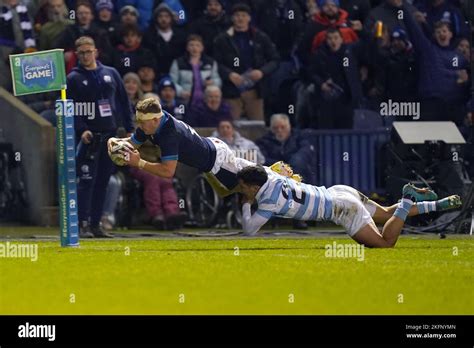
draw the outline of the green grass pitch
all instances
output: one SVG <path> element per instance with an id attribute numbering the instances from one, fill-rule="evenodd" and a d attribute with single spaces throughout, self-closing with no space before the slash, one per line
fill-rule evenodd
<path id="1" fill-rule="evenodd" d="M 0 314 L 474 314 L 474 280 L 473 276 L 474 246 L 471 236 L 450 236 L 442 241 L 436 237 L 402 236 L 395 249 L 365 249 L 364 262 L 353 258 L 325 258 L 325 245 L 334 241 L 341 243 L 354 243 L 347 238 L 250 238 L 218 239 L 190 238 L 137 240 L 133 239 L 89 241 L 82 241 L 79 248 L 60 248 L 57 241 L 27 241 L 38 244 L 38 260 L 15 258 L 0 258 Z"/>

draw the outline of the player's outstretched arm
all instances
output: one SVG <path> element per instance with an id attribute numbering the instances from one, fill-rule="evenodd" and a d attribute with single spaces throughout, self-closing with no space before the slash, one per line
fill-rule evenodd
<path id="1" fill-rule="evenodd" d="M 165 178 L 173 178 L 176 171 L 177 164 L 177 160 L 171 160 L 160 163 L 152 163 L 141 159 L 140 154 L 136 149 L 132 151 L 127 151 L 124 155 L 125 160 L 127 164 L 132 167 L 136 167 L 154 175 L 159 176 Z"/>
<path id="2" fill-rule="evenodd" d="M 245 236 L 246 235 L 255 235 L 260 229 L 271 217 L 271 213 L 266 211 L 259 210 L 252 215 L 251 214 L 251 207 L 250 203 L 244 203 L 242 209 L 242 223 Z"/>

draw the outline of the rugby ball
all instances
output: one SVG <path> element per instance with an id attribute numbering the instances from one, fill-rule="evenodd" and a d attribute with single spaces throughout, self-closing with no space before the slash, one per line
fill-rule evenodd
<path id="1" fill-rule="evenodd" d="M 124 153 L 126 153 L 128 149 L 129 150 L 133 151 L 135 149 L 134 148 L 128 141 L 120 139 L 114 138 L 115 139 L 111 139 L 109 149 L 109 156 L 114 164 L 115 164 L 119 166 L 124 166 L 128 163 L 126 162 Z"/>

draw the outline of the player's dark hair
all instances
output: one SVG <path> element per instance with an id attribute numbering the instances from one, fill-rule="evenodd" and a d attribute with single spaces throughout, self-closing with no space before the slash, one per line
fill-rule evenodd
<path id="1" fill-rule="evenodd" d="M 252 166 L 246 167 L 237 173 L 237 179 L 242 180 L 245 184 L 250 185 L 256 185 L 261 187 L 267 182 L 268 176 L 264 168 L 260 166 Z"/>

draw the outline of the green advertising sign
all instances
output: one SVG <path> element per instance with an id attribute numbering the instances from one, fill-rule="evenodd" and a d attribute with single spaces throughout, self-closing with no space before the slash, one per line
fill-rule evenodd
<path id="1" fill-rule="evenodd" d="M 42 51 L 30 53 L 14 55 L 10 55 L 10 64 L 11 68 L 14 92 L 15 96 L 38 93 L 66 89 L 66 78 L 63 49 L 53 49 L 55 50 Z"/>

